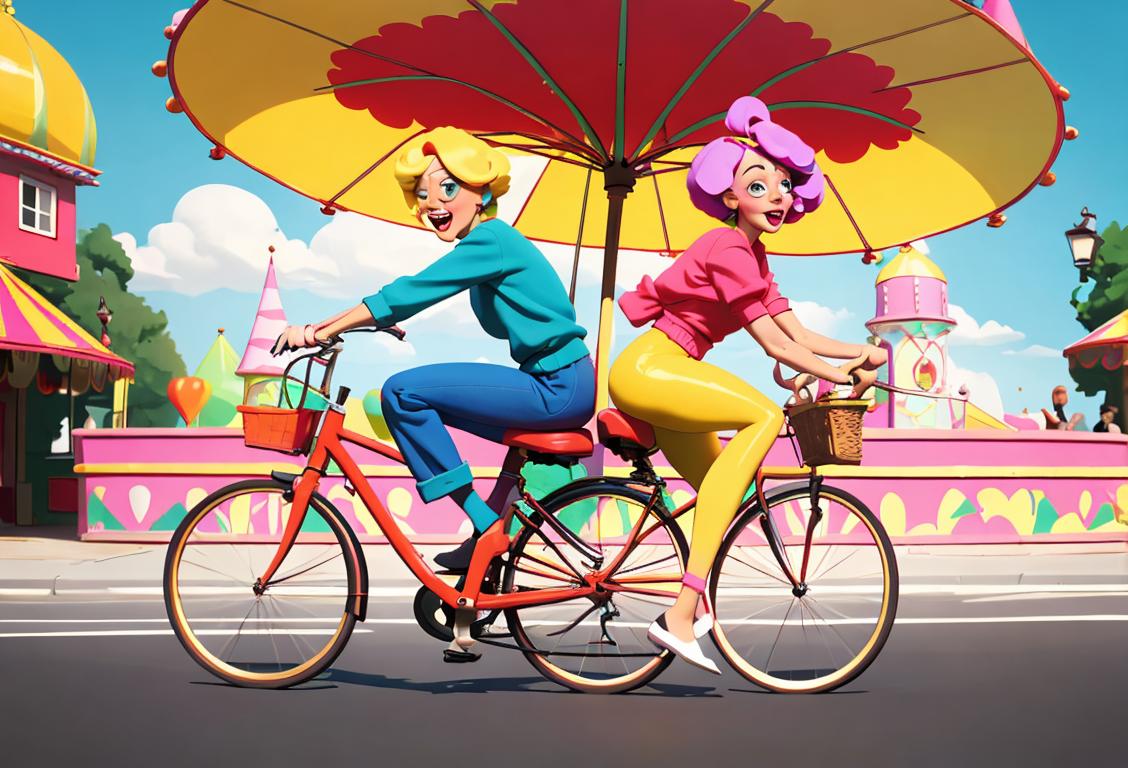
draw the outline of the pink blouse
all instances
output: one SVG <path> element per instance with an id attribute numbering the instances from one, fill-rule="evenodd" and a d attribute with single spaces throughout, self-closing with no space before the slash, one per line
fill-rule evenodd
<path id="1" fill-rule="evenodd" d="M 753 246 L 740 230 L 725 227 L 712 230 L 700 237 L 655 280 L 645 276 L 635 290 L 621 295 L 619 303 L 630 322 L 637 327 L 650 321 L 698 361 L 719 341 L 765 314 L 775 316 L 789 309 L 789 301 L 780 295 L 773 275 L 768 267 L 765 249 L 758 240 Z"/>

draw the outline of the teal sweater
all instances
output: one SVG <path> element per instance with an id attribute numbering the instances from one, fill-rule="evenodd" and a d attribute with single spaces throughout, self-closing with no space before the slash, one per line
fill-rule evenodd
<path id="1" fill-rule="evenodd" d="M 492 336 L 509 342 L 511 356 L 524 372 L 549 373 L 571 364 L 590 354 L 582 340 L 587 334 L 586 329 L 576 323 L 574 309 L 556 273 L 541 252 L 513 227 L 498 219 L 491 219 L 477 225 L 447 254 L 417 274 L 396 279 L 363 301 L 379 325 L 388 325 L 401 321 L 442 300 L 468 289 L 473 310 L 483 329 Z"/>

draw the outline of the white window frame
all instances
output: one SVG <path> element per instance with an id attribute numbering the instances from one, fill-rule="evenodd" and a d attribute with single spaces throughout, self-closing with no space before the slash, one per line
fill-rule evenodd
<path id="1" fill-rule="evenodd" d="M 29 176 L 20 174 L 20 187 L 18 197 L 17 220 L 18 225 L 21 230 L 48 237 L 55 238 L 57 229 L 58 191 L 56 187 Z M 24 185 L 30 186 L 36 189 L 36 226 L 24 225 L 23 214 L 26 207 L 24 203 Z M 40 194 L 45 191 L 51 191 L 51 203 L 49 212 L 40 208 Z M 49 213 L 51 226 L 49 230 L 44 230 L 38 226 L 40 216 L 45 213 Z"/>

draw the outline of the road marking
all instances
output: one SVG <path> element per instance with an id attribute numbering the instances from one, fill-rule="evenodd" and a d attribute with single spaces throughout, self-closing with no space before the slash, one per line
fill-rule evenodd
<path id="1" fill-rule="evenodd" d="M 53 594 L 60 596 L 112 594 L 142 596 L 164 596 L 164 589 L 160 586 L 145 586 L 143 587 L 109 587 L 97 589 L 57 589 Z M 347 588 L 317 587 L 303 586 L 305 587 L 276 587 L 271 589 L 275 594 L 289 596 L 339 596 L 344 597 L 347 593 Z M 249 585 L 245 587 L 188 587 L 181 590 L 182 595 L 236 595 L 249 593 L 251 589 Z M 414 597 L 419 587 L 406 588 L 402 587 L 371 587 L 368 592 L 369 597 Z M 52 594 L 50 590 L 30 592 L 26 594 Z M 0 595 L 5 595 L 4 591 L 0 589 Z"/>
<path id="2" fill-rule="evenodd" d="M 966 599 L 960 602 L 967 604 L 976 603 L 1003 602 L 1012 602 L 1038 600 L 1053 600 L 1087 598 L 1118 597 L 1128 597 L 1128 591 L 1119 592 L 1107 591 L 1103 592 L 1079 591 L 1080 592 L 1058 593 L 1037 592 L 1026 594 L 996 595 Z"/>
<path id="3" fill-rule="evenodd" d="M 898 592 L 902 595 L 997 595 L 1053 593 L 1066 593 L 1070 594 L 1093 592 L 1108 593 L 1119 596 L 1128 596 L 1128 583 L 1079 584 L 901 584 Z M 134 586 L 87 589 L 0 588 L 0 596 L 74 596 L 110 594 L 140 596 L 163 596 L 164 591 L 162 586 Z M 825 594 L 881 594 L 881 585 L 818 586 L 818 592 Z M 371 587 L 368 593 L 372 598 L 389 598 L 414 597 L 419 587 Z M 722 587 L 719 592 L 733 596 L 791 594 L 788 589 Z M 232 587 L 200 587 L 183 589 L 183 594 L 204 595 L 242 594 L 250 588 Z M 294 590 L 304 595 L 334 596 L 339 590 L 322 587 L 304 587 Z M 284 588 L 278 588 L 277 592 L 282 595 Z"/>
<path id="4" fill-rule="evenodd" d="M 0 638 L 41 638 L 114 637 L 137 636 L 173 636 L 173 629 L 162 630 L 96 630 L 49 632 L 30 632 L 0 633 Z M 307 635 L 330 636 L 335 632 L 335 628 L 288 630 L 240 630 L 236 629 L 225 629 L 203 630 L 195 634 L 199 636 L 230 636 L 235 634 L 250 635 L 273 635 L 302 636 Z M 354 629 L 355 633 L 366 634 L 374 632 L 367 629 Z"/>
<path id="5" fill-rule="evenodd" d="M 1100 622 L 1128 622 L 1128 614 L 1096 614 L 1092 615 L 1050 615 L 975 617 L 909 617 L 896 619 L 896 625 L 977 624 Z M 172 629 L 115 629 L 111 630 L 79 630 L 0 633 L 0 638 L 53 638 L 152 636 L 169 636 L 174 634 Z M 318 628 L 252 629 L 236 628 L 203 629 L 197 632 L 197 636 L 266 635 L 328 635 L 335 631 L 334 627 Z M 21 619 L 17 620 L 3 620 L 3 623 L 119 623 L 124 624 L 162 622 L 166 619 L 55 619 L 51 620 Z M 871 625 L 876 623 L 876 617 L 865 618 L 822 620 L 787 620 L 784 626 L 807 627 L 822 625 Z M 416 625 L 416 620 L 405 618 L 372 618 L 364 622 L 369 625 Z M 720 623 L 730 628 L 735 625 L 777 627 L 781 622 L 765 619 L 750 620 Z M 547 620 L 523 623 L 525 627 L 569 626 L 572 622 Z M 650 625 L 645 622 L 625 622 L 613 621 L 612 627 L 643 629 Z M 234 617 L 201 620 L 216 623 L 241 623 L 244 619 Z M 374 630 L 357 627 L 353 632 L 370 635 Z M 598 622 L 585 621 L 578 626 L 598 627 Z M 290 621 L 321 621 L 295 619 Z M 325 624 L 337 621 L 325 620 Z"/>

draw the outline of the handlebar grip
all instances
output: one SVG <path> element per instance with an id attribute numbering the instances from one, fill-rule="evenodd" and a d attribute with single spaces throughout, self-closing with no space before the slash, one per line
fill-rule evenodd
<path id="1" fill-rule="evenodd" d="M 351 391 L 349 387 L 341 386 L 336 399 L 336 404 L 343 407 L 345 404 Z"/>

